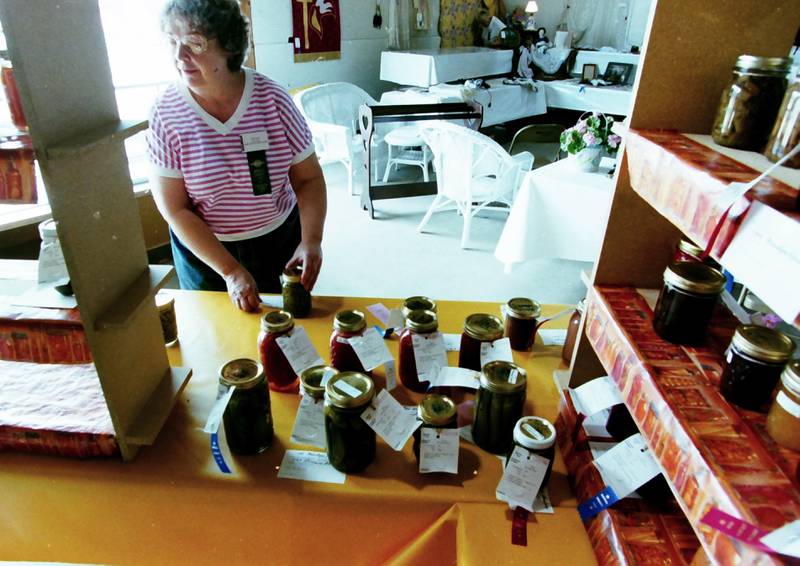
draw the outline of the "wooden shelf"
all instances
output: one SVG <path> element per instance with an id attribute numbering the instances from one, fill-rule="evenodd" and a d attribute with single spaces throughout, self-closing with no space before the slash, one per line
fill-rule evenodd
<path id="1" fill-rule="evenodd" d="M 707 347 L 683 348 L 662 340 L 652 328 L 652 311 L 643 297 L 634 288 L 598 286 L 591 290 L 586 315 L 585 332 L 599 359 L 619 388 L 623 399 L 661 466 L 674 493 L 708 554 L 721 564 L 780 564 L 780 560 L 701 525 L 700 520 L 713 506 L 767 530 L 773 530 L 800 517 L 800 490 L 792 466 L 797 466 L 797 455 L 765 442 L 763 431 L 754 430 L 753 425 L 763 424 L 763 417 L 736 410 L 727 403 L 718 391 L 718 381 L 725 363 L 722 353 L 737 323 L 724 317 L 714 322 Z"/>
<path id="2" fill-rule="evenodd" d="M 120 142 L 148 128 L 148 120 L 120 120 L 103 126 L 91 131 L 77 135 L 69 139 L 46 148 L 47 157 L 52 158 L 61 158 L 75 156 L 86 152 L 103 143 Z"/>
<path id="3" fill-rule="evenodd" d="M 154 441 L 191 376 L 193 371 L 189 368 L 171 367 L 154 391 L 151 397 L 132 426 L 124 435 L 125 442 L 134 445 L 151 445 Z"/>
<path id="4" fill-rule="evenodd" d="M 153 294 L 165 285 L 170 277 L 174 274 L 174 267 L 167 265 L 150 265 L 147 271 L 140 276 L 134 283 L 129 286 L 107 311 L 98 316 L 95 323 L 95 329 L 125 328 L 134 316 L 147 300 L 151 300 Z"/>

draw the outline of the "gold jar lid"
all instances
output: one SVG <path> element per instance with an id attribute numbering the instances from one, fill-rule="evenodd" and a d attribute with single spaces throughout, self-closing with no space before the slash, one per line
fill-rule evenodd
<path id="1" fill-rule="evenodd" d="M 402 311 L 404 318 L 407 318 L 409 313 L 416 310 L 425 310 L 437 312 L 437 306 L 436 302 L 429 298 L 424 296 L 413 296 L 405 299 L 402 307 Z"/>
<path id="2" fill-rule="evenodd" d="M 233 386 L 239 389 L 249 389 L 255 387 L 265 380 L 265 375 L 262 365 L 254 360 L 244 358 L 240 358 L 228 362 L 221 367 L 219 371 L 219 382 L 223 385 L 228 387 Z"/>
<path id="3" fill-rule="evenodd" d="M 800 360 L 795 359 L 789 362 L 784 369 L 781 375 L 781 382 L 790 392 L 797 396 L 800 396 Z"/>
<path id="4" fill-rule="evenodd" d="M 698 261 L 704 252 L 704 249 L 688 240 L 682 239 L 678 245 L 678 249 L 686 254 L 698 259 Z"/>
<path id="5" fill-rule="evenodd" d="M 294 325 L 294 318 L 290 312 L 282 310 L 277 310 L 266 313 L 261 320 L 261 329 L 268 332 L 275 333 L 285 332 L 291 329 Z"/>
<path id="6" fill-rule="evenodd" d="M 527 372 L 521 367 L 511 362 L 503 361 L 493 361 L 484 365 L 481 372 L 480 381 L 480 387 L 496 393 L 510 393 L 525 389 L 527 382 Z"/>
<path id="7" fill-rule="evenodd" d="M 438 394 L 427 394 L 418 406 L 418 417 L 423 423 L 440 427 L 448 425 L 452 423 L 456 417 L 456 405 L 449 397 Z"/>
<path id="8" fill-rule="evenodd" d="M 342 408 L 357 408 L 367 404 L 373 399 L 375 392 L 374 383 L 370 377 L 360 372 L 341 372 L 331 378 L 328 382 L 325 389 L 325 397 L 332 405 Z"/>
<path id="9" fill-rule="evenodd" d="M 325 386 L 321 385 L 325 375 L 329 374 L 333 376 L 339 373 L 335 368 L 324 365 L 312 366 L 302 371 L 299 376 L 303 390 L 308 395 L 315 398 L 323 398 L 325 391 Z"/>
<path id="10" fill-rule="evenodd" d="M 356 310 L 345 310 L 343 311 L 339 311 L 335 316 L 333 325 L 334 329 L 349 332 L 358 332 L 366 327 L 366 320 L 363 312 Z"/>
<path id="11" fill-rule="evenodd" d="M 556 437 L 556 432 L 554 426 L 547 420 L 541 417 L 534 416 L 522 417 L 516 424 L 513 433 L 513 438 L 515 442 L 528 449 L 541 450 L 549 448 L 555 443 Z"/>
<path id="12" fill-rule="evenodd" d="M 483 313 L 476 313 L 468 316 L 465 321 L 464 326 L 464 331 L 470 336 L 480 341 L 493 341 L 501 338 L 504 330 L 503 321 L 496 316 Z"/>
<path id="13" fill-rule="evenodd" d="M 424 333 L 433 332 L 438 329 L 438 319 L 436 314 L 434 311 L 426 310 L 416 310 L 409 312 L 406 318 L 406 325 L 415 332 Z"/>
<path id="14" fill-rule="evenodd" d="M 756 325 L 740 325 L 733 334 L 732 345 L 738 352 L 761 361 L 773 363 L 784 363 L 789 359 L 795 348 L 793 341 L 786 335 L 776 330 Z"/>
<path id="15" fill-rule="evenodd" d="M 283 271 L 282 275 L 284 283 L 300 283 L 302 274 L 302 268 L 298 266 Z"/>
<path id="16" fill-rule="evenodd" d="M 155 301 L 157 308 L 160 313 L 166 312 L 174 308 L 174 297 L 169 295 L 160 293 L 156 293 L 155 297 Z"/>
<path id="17" fill-rule="evenodd" d="M 516 318 L 525 319 L 535 319 L 539 317 L 541 313 L 541 305 L 537 302 L 531 299 L 522 297 L 517 297 L 509 300 L 506 305 L 506 308 L 509 314 Z"/>
<path id="18" fill-rule="evenodd" d="M 704 295 L 715 295 L 721 292 L 725 285 L 727 279 L 720 271 L 700 262 L 678 262 L 669 264 L 664 273 L 664 282 L 684 291 Z"/>
<path id="19" fill-rule="evenodd" d="M 792 59 L 783 57 L 763 57 L 744 54 L 738 57 L 735 65 L 735 69 L 741 71 L 757 71 L 778 74 L 785 74 L 789 72 L 792 64 Z"/>

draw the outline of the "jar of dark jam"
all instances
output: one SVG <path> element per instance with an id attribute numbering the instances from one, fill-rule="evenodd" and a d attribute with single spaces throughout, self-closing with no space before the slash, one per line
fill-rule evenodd
<path id="1" fill-rule="evenodd" d="M 792 61 L 788 58 L 774 58 L 743 55 L 737 59 L 730 83 L 723 91 L 712 131 L 712 137 L 715 142 L 723 146 L 746 150 L 760 151 L 764 148 L 777 115 L 787 87 L 787 77 Z"/>
<path id="2" fill-rule="evenodd" d="M 507 454 L 512 441 L 515 424 L 522 417 L 526 398 L 527 373 L 524 369 L 511 362 L 501 361 L 492 361 L 483 366 L 475 406 L 475 415 L 472 427 L 472 435 L 476 445 L 489 452 L 496 454 Z"/>
<path id="3" fill-rule="evenodd" d="M 704 249 L 685 239 L 681 239 L 676 248 L 673 257 L 673 262 L 694 261 L 702 261 L 702 254 L 704 253 Z"/>
<path id="4" fill-rule="evenodd" d="M 638 428 L 629 411 L 623 402 L 612 406 L 605 426 L 606 430 L 615 441 L 620 442 L 639 432 Z"/>
<path id="5" fill-rule="evenodd" d="M 764 155 L 771 161 L 776 162 L 790 152 L 800 141 L 800 75 L 795 75 L 787 89 L 775 123 L 765 149 Z M 800 153 L 783 163 L 783 166 L 800 169 Z"/>
<path id="6" fill-rule="evenodd" d="M 366 327 L 366 320 L 363 312 L 356 310 L 345 310 L 337 313 L 334 318 L 333 331 L 330 340 L 330 349 L 331 365 L 341 372 L 352 371 L 366 373 L 361 362 L 353 348 L 346 339 L 358 336 L 362 336 Z"/>
<path id="7" fill-rule="evenodd" d="M 435 312 L 427 310 L 416 310 L 410 312 L 406 318 L 405 326 L 400 333 L 398 364 L 398 372 L 400 380 L 405 387 L 416 392 L 423 393 L 428 390 L 429 381 L 420 382 L 417 369 L 413 343 L 414 334 L 424 338 L 438 331 L 438 320 Z"/>
<path id="8" fill-rule="evenodd" d="M 283 310 L 287 311 L 292 314 L 295 318 L 304 318 L 308 316 L 311 310 L 311 295 L 301 283 L 302 269 L 297 266 L 289 270 L 284 270 L 282 277 L 282 288 Z"/>
<path id="9" fill-rule="evenodd" d="M 303 394 L 316 399 L 324 399 L 325 387 L 322 383 L 325 375 L 333 376 L 339 373 L 336 369 L 330 366 L 321 365 L 310 367 L 302 371 L 299 376 Z"/>
<path id="10" fill-rule="evenodd" d="M 298 392 L 298 381 L 297 376 L 277 341 L 279 337 L 286 335 L 294 328 L 294 319 L 289 312 L 281 310 L 268 312 L 261 318 L 261 328 L 257 342 L 260 360 L 265 370 L 269 388 L 277 392 Z"/>
<path id="11" fill-rule="evenodd" d="M 800 360 L 792 360 L 785 368 L 781 376 L 780 388 L 767 416 L 767 431 L 774 440 L 780 445 L 796 451 L 800 451 Z"/>
<path id="12" fill-rule="evenodd" d="M 546 486 L 550 477 L 555 457 L 555 448 L 556 432 L 552 423 L 542 417 L 528 416 L 518 420 L 513 429 L 513 441 L 507 454 L 508 459 L 517 445 L 529 453 L 540 456 L 549 460 L 541 488 Z"/>
<path id="13" fill-rule="evenodd" d="M 505 306 L 505 313 L 504 336 L 508 337 L 513 351 L 529 351 L 534 343 L 538 318 L 541 313 L 541 307 L 539 303 L 527 298 L 518 297 L 510 299 Z"/>
<path id="14" fill-rule="evenodd" d="M 327 453 L 329 461 L 334 468 L 345 473 L 356 473 L 362 471 L 374 460 L 376 447 L 376 433 L 360 416 L 368 408 L 375 394 L 374 382 L 365 374 L 356 372 L 342 372 L 332 377 L 328 382 L 325 389 L 324 411 Z"/>
<path id="15" fill-rule="evenodd" d="M 568 367 L 571 363 L 573 354 L 578 337 L 578 333 L 580 326 L 581 319 L 585 311 L 586 299 L 581 299 L 577 305 L 575 310 L 572 314 L 568 323 L 564 345 L 562 349 L 562 360 Z"/>
<path id="16" fill-rule="evenodd" d="M 404 300 L 402 308 L 402 313 L 405 320 L 411 312 L 417 310 L 424 310 L 431 311 L 435 313 L 437 312 L 437 303 L 428 297 L 420 296 L 412 296 Z"/>
<path id="17" fill-rule="evenodd" d="M 273 439 L 273 423 L 271 413 L 270 396 L 262 366 L 254 360 L 246 359 L 237 359 L 224 364 L 220 370 L 219 385 L 226 390 L 233 385 L 235 390 L 223 414 L 223 420 L 228 447 L 234 454 L 258 454 L 269 448 Z"/>
<path id="18" fill-rule="evenodd" d="M 466 319 L 461 337 L 458 366 L 476 371 L 481 371 L 480 349 L 483 342 L 492 342 L 502 338 L 504 329 L 503 323 L 499 317 L 487 314 L 480 313 L 469 315 Z"/>
<path id="19" fill-rule="evenodd" d="M 655 330 L 663 339 L 676 344 L 695 345 L 700 343 L 704 340 L 709 323 L 720 293 L 724 287 L 726 280 L 721 272 L 703 263 L 691 262 L 671 263 L 664 272 L 664 285 L 659 295 L 654 312 L 653 326 Z"/>
<path id="20" fill-rule="evenodd" d="M 445 429 L 453 429 L 457 428 L 457 409 L 455 403 L 447 396 L 436 394 L 427 394 L 418 406 L 418 418 L 422 421 L 422 425 L 413 433 L 413 451 L 419 463 L 422 428 Z"/>
<path id="21" fill-rule="evenodd" d="M 720 391 L 729 402 L 749 410 L 766 410 L 784 367 L 794 350 L 794 344 L 790 338 L 777 330 L 754 325 L 741 325 L 736 330 L 726 354 L 727 362 L 720 381 Z"/>
<path id="22" fill-rule="evenodd" d="M 158 312 L 164 340 L 166 346 L 172 346 L 178 341 L 178 334 L 175 307 L 175 302 L 173 297 L 159 293 L 155 294 L 155 300 Z"/>

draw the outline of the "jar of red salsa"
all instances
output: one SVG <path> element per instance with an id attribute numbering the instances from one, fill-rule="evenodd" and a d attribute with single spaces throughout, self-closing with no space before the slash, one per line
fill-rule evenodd
<path id="1" fill-rule="evenodd" d="M 435 312 L 429 310 L 417 310 L 409 312 L 406 318 L 405 326 L 400 334 L 398 370 L 400 380 L 405 387 L 416 392 L 423 393 L 427 390 L 429 385 L 428 381 L 420 382 L 417 369 L 413 343 L 414 343 L 414 334 L 426 338 L 438 330 L 438 320 Z"/>
<path id="2" fill-rule="evenodd" d="M 502 338 L 504 329 L 503 323 L 499 317 L 490 314 L 478 313 L 467 316 L 461 338 L 458 366 L 476 371 L 481 371 L 480 351 L 482 342 L 492 342 Z"/>
<path id="3" fill-rule="evenodd" d="M 348 341 L 351 337 L 362 336 L 366 327 L 366 320 L 363 312 L 356 310 L 345 310 L 337 313 L 334 318 L 333 331 L 330 340 L 330 353 L 331 365 L 341 372 L 347 371 L 365 373 L 370 376 L 371 372 L 366 372 L 355 351 Z"/>
<path id="4" fill-rule="evenodd" d="M 270 390 L 278 392 L 298 392 L 298 377 L 292 368 L 288 360 L 277 342 L 277 338 L 289 334 L 294 327 L 294 319 L 289 312 L 280 310 L 267 313 L 261 318 L 261 330 L 258 337 L 258 348 L 261 362 L 264 368 Z"/>
<path id="5" fill-rule="evenodd" d="M 412 311 L 423 310 L 431 311 L 436 314 L 437 310 L 437 306 L 436 302 L 429 298 L 424 296 L 414 296 L 406 298 L 403 303 L 402 313 L 405 320 Z"/>
<path id="6" fill-rule="evenodd" d="M 538 319 L 541 313 L 541 307 L 539 303 L 533 300 L 521 297 L 510 299 L 505 306 L 505 316 L 504 335 L 509 338 L 510 343 L 512 350 L 519 351 L 530 351 L 534 341 Z"/>

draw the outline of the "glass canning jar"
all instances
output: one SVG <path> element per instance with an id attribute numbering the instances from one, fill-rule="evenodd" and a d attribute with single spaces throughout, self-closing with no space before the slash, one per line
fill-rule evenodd
<path id="1" fill-rule="evenodd" d="M 476 371 L 481 371 L 480 353 L 481 343 L 494 341 L 502 338 L 504 329 L 503 323 L 499 317 L 490 314 L 479 313 L 469 315 L 465 321 L 460 344 L 458 366 Z"/>
<path id="2" fill-rule="evenodd" d="M 289 312 L 296 318 L 304 318 L 308 316 L 311 310 L 311 294 L 301 283 L 302 270 L 299 266 L 289 270 L 284 270 L 282 277 L 282 287 L 283 309 Z"/>
<path id="3" fill-rule="evenodd" d="M 455 403 L 447 396 L 433 393 L 426 395 L 422 400 L 418 406 L 418 418 L 422 421 L 422 425 L 413 433 L 413 450 L 418 462 L 420 455 L 420 451 L 422 428 L 443 429 L 453 429 L 457 428 L 457 411 Z"/>
<path id="4" fill-rule="evenodd" d="M 303 394 L 316 399 L 324 399 L 325 387 L 322 383 L 326 374 L 333 376 L 339 373 L 336 369 L 330 366 L 322 365 L 310 367 L 302 371 L 299 376 Z"/>
<path id="5" fill-rule="evenodd" d="M 535 454 L 549 460 L 541 486 L 543 489 L 547 484 L 550 477 L 555 457 L 555 448 L 556 432 L 552 423 L 541 417 L 529 416 L 518 419 L 513 430 L 513 440 L 506 458 L 510 458 L 515 446 L 519 446 L 531 454 Z"/>
<path id="6" fill-rule="evenodd" d="M 294 327 L 294 319 L 289 312 L 281 310 L 268 312 L 261 318 L 261 328 L 257 342 L 260 360 L 265 370 L 269 388 L 277 392 L 297 392 L 298 388 L 297 376 L 277 341 L 279 337 L 287 335 Z"/>
<path id="7" fill-rule="evenodd" d="M 325 427 L 327 452 L 329 461 L 334 468 L 345 473 L 356 473 L 362 471 L 374 460 L 376 445 L 376 433 L 360 416 L 368 408 L 375 394 L 375 388 L 372 379 L 363 373 L 353 372 L 342 372 L 332 377 L 326 385 L 324 403 Z"/>
<path id="8" fill-rule="evenodd" d="M 786 92 L 773 128 L 765 149 L 764 155 L 774 163 L 790 152 L 800 141 L 800 74 L 796 74 L 792 79 Z M 800 165 L 800 153 L 785 162 L 784 166 L 799 169 Z"/>
<path id="9" fill-rule="evenodd" d="M 581 319 L 585 311 L 586 299 L 581 299 L 577 305 L 568 322 L 566 335 L 564 345 L 562 349 L 562 360 L 568 367 L 571 363 L 573 354 L 578 337 L 578 332 Z"/>
<path id="10" fill-rule="evenodd" d="M 476 445 L 489 452 L 496 454 L 507 454 L 513 439 L 513 431 L 516 423 L 522 417 L 526 398 L 527 373 L 524 369 L 511 362 L 501 361 L 491 361 L 482 368 L 475 406 L 475 415 L 472 427 L 472 435 Z"/>
<path id="11" fill-rule="evenodd" d="M 248 359 L 235 359 L 223 365 L 219 372 L 219 385 L 226 390 L 232 386 L 236 388 L 223 414 L 223 420 L 228 447 L 232 452 L 240 454 L 254 454 L 261 453 L 269 447 L 273 439 L 273 423 L 271 413 L 270 395 L 263 368 L 258 362 Z"/>
<path id="12" fill-rule="evenodd" d="M 771 437 L 780 445 L 796 451 L 800 451 L 800 360 L 792 360 L 785 368 L 781 376 L 780 388 L 767 417 L 767 430 Z"/>
<path id="13" fill-rule="evenodd" d="M 431 311 L 435 313 L 437 312 L 437 305 L 435 301 L 425 296 L 413 296 L 405 299 L 402 308 L 402 313 L 405 320 L 411 312 L 417 310 L 424 310 Z"/>
<path id="14" fill-rule="evenodd" d="M 509 300 L 505 306 L 504 336 L 508 337 L 513 351 L 529 351 L 534 343 L 538 318 L 541 314 L 541 305 L 532 299 L 517 297 Z"/>
<path id="15" fill-rule="evenodd" d="M 362 336 L 366 327 L 366 320 L 363 312 L 356 310 L 345 310 L 337 313 L 334 318 L 332 334 L 330 340 L 330 351 L 331 365 L 341 372 L 352 371 L 366 373 L 359 358 L 347 339 L 357 336 Z"/>
<path id="16" fill-rule="evenodd" d="M 416 392 L 423 393 L 428 390 L 429 381 L 420 382 L 417 370 L 413 339 L 415 335 L 426 337 L 438 331 L 438 320 L 435 312 L 427 310 L 410 311 L 406 319 L 405 326 L 401 331 L 399 337 L 398 372 L 400 380 L 405 387 Z"/>
<path id="17" fill-rule="evenodd" d="M 164 340 L 166 346 L 170 346 L 176 343 L 178 339 L 178 333 L 174 297 L 160 293 L 156 293 L 155 298 L 156 305 L 158 312 Z"/>

